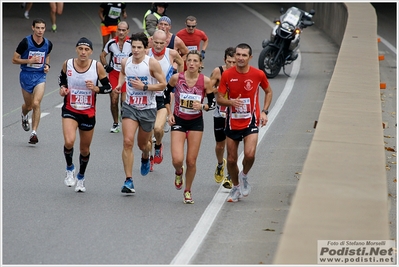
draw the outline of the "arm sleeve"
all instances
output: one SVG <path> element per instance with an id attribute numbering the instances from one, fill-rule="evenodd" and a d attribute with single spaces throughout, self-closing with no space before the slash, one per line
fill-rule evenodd
<path id="1" fill-rule="evenodd" d="M 106 77 L 100 80 L 100 81 L 102 85 L 103 86 L 99 87 L 100 91 L 99 94 L 107 94 L 112 92 L 112 87 L 108 79 L 108 77 Z"/>
<path id="2" fill-rule="evenodd" d="M 64 87 L 68 88 L 67 79 L 66 73 L 61 69 L 61 70 L 58 80 L 60 88 L 62 86 L 66 86 Z"/>

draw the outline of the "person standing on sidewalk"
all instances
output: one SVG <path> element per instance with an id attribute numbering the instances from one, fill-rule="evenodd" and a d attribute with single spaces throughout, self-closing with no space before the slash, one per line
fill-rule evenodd
<path id="1" fill-rule="evenodd" d="M 30 144 L 34 144 L 38 143 L 37 130 L 39 125 L 41 114 L 41 102 L 44 95 L 46 79 L 46 76 L 50 69 L 50 56 L 53 46 L 52 42 L 45 38 L 44 35 L 46 28 L 46 22 L 42 19 L 34 19 L 32 25 L 33 34 L 25 37 L 19 44 L 14 53 L 12 60 L 12 64 L 21 64 L 20 81 L 24 102 L 21 115 L 22 119 L 22 127 L 25 131 L 29 131 L 30 127 L 28 114 L 32 109 L 32 130 L 29 141 Z"/>
<path id="2" fill-rule="evenodd" d="M 67 60 L 63 63 L 61 72 L 59 78 L 60 94 L 64 99 L 64 103 L 62 109 L 62 124 L 64 140 L 64 154 L 66 162 L 66 176 L 64 182 L 68 187 L 76 185 L 75 192 L 85 192 L 85 173 L 90 157 L 90 146 L 92 141 L 96 119 L 96 98 L 97 94 L 107 94 L 111 92 L 112 88 L 103 65 L 99 62 L 90 58 L 93 51 L 92 41 L 82 36 L 78 41 L 76 45 L 77 58 L 72 58 Z M 79 158 L 80 166 L 79 171 L 75 179 L 75 168 L 73 161 L 74 144 L 76 139 L 76 132 L 79 128 L 80 152 Z M 98 81 L 100 81 L 102 86 L 98 86 Z"/>
<path id="3" fill-rule="evenodd" d="M 117 87 L 120 72 L 121 68 L 121 63 L 122 59 L 129 57 L 131 54 L 131 42 L 128 36 L 129 32 L 129 24 L 125 21 L 121 21 L 118 25 L 117 31 L 118 35 L 114 38 L 107 42 L 100 56 L 100 60 L 106 70 L 108 74 L 109 79 L 113 88 Z M 113 124 L 110 130 L 111 133 L 116 133 L 120 132 L 119 118 L 119 107 L 125 99 L 126 95 L 126 84 L 123 84 L 121 91 L 121 96 L 113 90 L 110 94 L 110 107 L 111 113 L 113 120 Z M 109 53 L 110 57 L 108 64 L 106 58 Z"/>
<path id="4" fill-rule="evenodd" d="M 252 49 L 248 44 L 242 43 L 236 46 L 235 52 L 236 66 L 224 71 L 219 84 L 217 102 L 219 105 L 228 107 L 228 111 L 226 115 L 226 123 L 225 132 L 227 137 L 226 141 L 227 151 L 227 168 L 234 185 L 229 194 L 227 202 L 237 202 L 242 196 L 247 197 L 252 189 L 248 182 L 248 173 L 254 164 L 258 138 L 259 126 L 264 127 L 268 120 L 268 109 L 272 100 L 272 90 L 264 72 L 249 65 L 249 62 L 252 58 Z M 238 157 L 238 146 L 242 140 L 244 144 L 244 157 L 242 162 L 243 168 L 240 174 L 237 163 Z M 265 93 L 262 109 L 260 108 L 259 97 L 259 88 L 263 89 Z"/>
<path id="5" fill-rule="evenodd" d="M 148 46 L 148 37 L 142 32 L 131 35 L 132 56 L 122 60 L 118 84 L 115 90 L 120 94 L 122 85 L 126 82 L 126 100 L 122 104 L 122 124 L 123 142 L 122 159 L 126 178 L 121 190 L 122 193 L 135 193 L 135 190 L 132 177 L 134 157 L 133 150 L 134 140 L 137 130 L 137 145 L 142 152 L 141 163 L 141 175 L 146 176 L 150 170 L 150 153 L 152 146 L 149 142 L 155 122 L 157 110 L 156 95 L 156 91 L 161 91 L 165 89 L 167 84 L 165 77 L 160 64 L 157 60 L 146 55 L 146 49 Z"/>
<path id="6" fill-rule="evenodd" d="M 186 165 L 187 169 L 185 175 L 185 187 L 183 195 L 183 203 L 190 204 L 194 203 L 191 190 L 196 172 L 196 163 L 202 139 L 204 127 L 203 113 L 202 110 L 208 111 L 214 109 L 216 104 L 213 89 L 210 84 L 210 78 L 200 73 L 200 68 L 202 64 L 201 54 L 197 50 L 193 50 L 188 53 L 186 61 L 187 69 L 186 71 L 174 74 L 170 79 L 165 92 L 166 103 L 170 104 L 170 93 L 174 91 L 174 107 L 173 112 L 168 118 L 171 128 L 171 147 L 172 163 L 175 170 L 175 189 L 181 190 L 184 182 L 183 178 L 184 168 L 184 151 L 185 143 L 187 143 Z M 207 99 L 207 104 L 202 104 L 206 95 Z"/>
<path id="7" fill-rule="evenodd" d="M 232 183 L 228 174 L 225 178 L 225 173 L 226 159 L 222 156 L 224 156 L 226 140 L 225 128 L 226 120 L 226 107 L 218 105 L 217 104 L 213 114 L 214 126 L 214 133 L 216 144 L 215 148 L 215 152 L 218 163 L 215 171 L 214 178 L 217 183 L 222 183 L 223 187 L 227 189 L 232 189 Z M 235 53 L 235 47 L 228 47 L 225 51 L 224 56 L 224 60 L 225 64 L 221 66 L 216 67 L 212 72 L 210 76 L 211 85 L 214 89 L 215 96 L 217 95 L 219 83 L 223 72 L 231 67 L 234 67 L 236 62 L 234 55 Z"/>
<path id="8" fill-rule="evenodd" d="M 151 48 L 147 50 L 147 54 L 151 57 L 156 59 L 160 63 L 167 82 L 169 81 L 174 72 L 173 64 L 176 64 L 178 67 L 178 72 L 182 72 L 184 67 L 184 63 L 182 59 L 176 50 L 172 49 L 166 47 L 167 44 L 166 40 L 167 36 L 165 32 L 161 30 L 156 30 L 153 35 L 151 39 Z M 163 159 L 163 146 L 162 141 L 164 134 L 164 126 L 167 121 L 168 110 L 164 102 L 164 91 L 160 91 L 156 92 L 157 110 L 155 125 L 154 127 L 155 147 L 154 146 L 155 152 L 153 158 L 154 164 L 160 164 Z M 152 139 L 150 139 L 149 143 L 152 143 Z"/>
<path id="9" fill-rule="evenodd" d="M 103 40 L 103 49 L 107 42 L 112 38 L 116 37 L 117 31 L 117 26 L 123 16 L 123 20 L 127 18 L 126 7 L 126 3 L 122 2 L 117 3 L 101 3 L 100 8 L 98 14 L 101 20 L 101 33 Z"/>

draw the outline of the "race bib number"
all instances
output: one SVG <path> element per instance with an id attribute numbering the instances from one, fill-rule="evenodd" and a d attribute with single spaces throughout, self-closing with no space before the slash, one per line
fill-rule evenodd
<path id="1" fill-rule="evenodd" d="M 231 118 L 234 119 L 242 119 L 251 118 L 251 110 L 250 99 L 248 98 L 243 98 L 241 99 L 243 102 L 243 106 L 242 106 L 238 108 L 231 106 L 232 110 L 232 114 Z"/>
<path id="2" fill-rule="evenodd" d="M 197 46 L 187 46 L 187 47 L 189 51 L 198 50 Z"/>
<path id="3" fill-rule="evenodd" d="M 73 108 L 77 110 L 86 110 L 92 107 L 92 94 L 91 90 L 81 89 L 72 89 L 71 92 L 71 99 L 70 103 Z"/>
<path id="4" fill-rule="evenodd" d="M 111 7 L 108 15 L 110 18 L 115 19 L 119 17 L 120 17 L 121 13 L 121 8 L 113 7 Z"/>
<path id="5" fill-rule="evenodd" d="M 40 63 L 31 63 L 27 64 L 28 67 L 35 68 L 39 68 L 43 67 L 44 62 L 45 58 L 45 52 L 35 51 L 30 51 L 28 57 L 28 59 L 30 59 L 35 56 L 39 56 L 40 58 Z"/>
<path id="6" fill-rule="evenodd" d="M 227 106 L 219 106 L 219 114 L 222 116 L 220 117 L 226 118 L 227 108 Z"/>
<path id="7" fill-rule="evenodd" d="M 122 59 L 126 58 L 127 56 L 124 54 L 117 54 L 119 55 L 114 55 L 113 60 L 113 64 L 114 62 L 113 68 L 118 71 L 122 70 L 121 69 L 121 65 Z"/>
<path id="8" fill-rule="evenodd" d="M 180 94 L 180 100 L 179 111 L 186 114 L 199 114 L 200 112 L 200 110 L 194 110 L 193 107 L 195 101 L 200 102 L 201 102 L 201 97 L 200 95 L 188 94 L 182 93 L 184 94 Z"/>
<path id="9" fill-rule="evenodd" d="M 133 94 L 129 96 L 129 100 L 128 104 L 134 106 L 138 108 L 142 108 L 146 106 L 148 103 L 148 95 L 143 92 L 134 92 Z"/>

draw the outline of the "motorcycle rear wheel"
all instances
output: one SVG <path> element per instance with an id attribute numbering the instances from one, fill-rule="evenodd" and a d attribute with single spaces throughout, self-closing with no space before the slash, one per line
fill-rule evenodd
<path id="1" fill-rule="evenodd" d="M 282 56 L 277 57 L 276 59 L 276 55 L 279 51 L 275 48 L 270 46 L 266 46 L 261 52 L 259 56 L 258 63 L 259 69 L 260 69 L 265 72 L 265 73 L 268 78 L 272 78 L 276 77 L 279 73 L 283 65 L 284 60 Z"/>

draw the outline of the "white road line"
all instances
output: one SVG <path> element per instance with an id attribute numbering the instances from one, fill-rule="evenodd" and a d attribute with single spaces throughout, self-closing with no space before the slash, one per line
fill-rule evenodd
<path id="1" fill-rule="evenodd" d="M 173 265 L 189 265 L 193 257 L 202 243 L 211 227 L 218 213 L 226 201 L 228 195 L 222 185 L 221 185 L 210 203 L 206 209 L 192 232 L 170 264 Z M 274 121 L 292 90 L 295 81 L 300 68 L 301 59 L 301 55 L 299 51 L 298 58 L 293 64 L 292 70 L 283 90 L 270 112 L 268 116 L 269 121 L 266 126 L 260 129 L 258 137 L 258 144 L 261 142 L 266 132 Z M 273 24 L 260 14 L 246 6 L 241 4 L 238 4 L 255 15 L 270 26 Z M 241 153 L 238 159 L 238 165 L 240 172 L 242 169 L 242 165 L 241 163 L 244 155 Z"/>
<path id="2" fill-rule="evenodd" d="M 40 117 L 42 118 L 50 114 L 51 113 L 41 113 L 41 116 Z M 28 121 L 30 122 L 28 123 L 32 123 L 32 119 L 30 117 Z"/>
<path id="3" fill-rule="evenodd" d="M 132 20 L 136 23 L 137 27 L 141 30 L 143 29 L 142 21 L 137 18 L 133 17 L 132 16 Z"/>
<path id="4" fill-rule="evenodd" d="M 383 44 L 387 46 L 390 50 L 396 54 L 397 54 L 397 49 L 391 44 L 383 38 L 377 35 L 380 39 Z"/>

